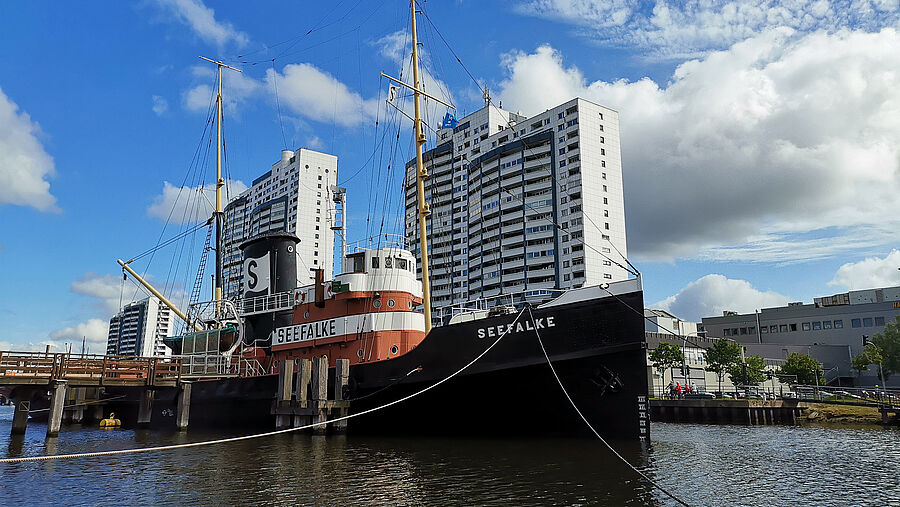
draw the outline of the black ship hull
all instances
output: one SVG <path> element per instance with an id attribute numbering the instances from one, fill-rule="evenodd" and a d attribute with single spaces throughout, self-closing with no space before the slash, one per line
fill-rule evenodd
<path id="1" fill-rule="evenodd" d="M 566 436 L 590 434 L 589 428 L 573 408 L 550 369 L 538 340 L 538 333 L 563 386 L 591 425 L 604 436 L 641 440 L 649 438 L 647 362 L 644 337 L 642 292 L 637 291 L 620 295 L 538 307 L 533 310 L 436 327 L 418 347 L 397 359 L 350 365 L 349 395 L 351 415 L 375 408 L 417 392 L 451 376 L 489 348 L 505 330 L 509 330 L 485 355 L 453 378 L 432 389 L 396 405 L 352 419 L 348 424 L 350 433 L 503 435 L 526 434 Z M 197 381 L 192 385 L 190 425 L 247 426 L 275 427 L 271 409 L 276 392 L 277 374 L 268 376 Z M 154 404 L 153 423 L 174 424 L 173 392 L 160 391 Z"/>

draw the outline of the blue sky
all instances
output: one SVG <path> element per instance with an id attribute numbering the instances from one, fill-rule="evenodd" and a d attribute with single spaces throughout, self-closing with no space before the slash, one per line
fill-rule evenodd
<path id="1" fill-rule="evenodd" d="M 427 89 L 450 99 L 465 113 L 480 108 L 481 96 L 469 73 L 508 108 L 531 115 L 578 95 L 620 111 L 629 256 L 644 274 L 646 301 L 691 320 L 728 309 L 743 311 L 858 288 L 900 284 L 896 198 L 900 185 L 900 46 L 898 1 L 682 2 L 523 0 L 497 3 L 431 0 L 422 6 L 469 71 L 463 71 L 428 20 L 420 18 Z M 339 155 L 339 179 L 349 188 L 350 238 L 359 238 L 378 228 L 383 211 L 396 224 L 396 198 L 399 180 L 386 169 L 388 157 L 376 141 L 389 130 L 396 136 L 396 121 L 386 117 L 382 103 L 387 86 L 378 73 L 398 74 L 405 57 L 406 2 L 202 2 L 198 0 L 148 0 L 140 2 L 4 3 L 0 20 L 0 255 L 0 348 L 58 347 L 86 336 L 96 352 L 105 340 L 106 322 L 120 301 L 142 296 L 128 281 L 123 291 L 115 259 L 132 257 L 186 228 L 187 204 L 203 203 L 197 192 L 181 191 L 174 219 L 163 225 L 181 187 L 212 181 L 214 170 L 204 134 L 214 69 L 196 56 L 219 58 L 245 71 L 225 77 L 227 171 L 235 192 L 271 166 L 283 148 L 309 147 Z M 193 283 L 188 251 L 171 246 L 134 265 L 176 293 Z M 409 128 L 404 124 L 394 158 L 405 161 L 409 152 Z M 431 123 L 444 112 L 431 108 Z"/>

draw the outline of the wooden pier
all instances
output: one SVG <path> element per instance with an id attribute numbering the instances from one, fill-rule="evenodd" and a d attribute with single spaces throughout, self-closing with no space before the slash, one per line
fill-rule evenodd
<path id="1" fill-rule="evenodd" d="M 283 360 L 279 362 L 279 371 L 278 390 L 273 405 L 272 412 L 276 417 L 276 429 L 305 426 L 348 415 L 350 402 L 344 399 L 344 390 L 349 380 L 349 360 L 339 358 L 336 362 L 332 393 L 329 398 L 328 381 L 329 370 L 327 357 L 318 357 L 313 359 Z M 334 432 L 343 433 L 347 428 L 347 420 L 341 420 L 331 425 Z M 326 433 L 326 424 L 312 428 L 312 433 L 321 434 Z"/>
<path id="2" fill-rule="evenodd" d="M 661 422 L 723 423 L 753 425 L 798 425 L 804 407 L 799 406 L 795 400 L 739 400 L 717 399 L 713 400 L 691 399 L 651 399 L 651 420 Z"/>
<path id="3" fill-rule="evenodd" d="M 82 422 L 87 411 L 89 418 L 102 418 L 102 402 L 99 388 L 106 386 L 129 387 L 141 390 L 138 423 L 148 423 L 154 390 L 162 388 L 180 388 L 179 417 L 179 429 L 183 418 L 185 428 L 191 386 L 182 381 L 182 364 L 180 358 L 150 357 L 128 357 L 74 354 L 0 351 L 0 386 L 15 390 L 16 401 L 11 434 L 25 433 L 29 415 L 32 411 L 32 400 L 43 392 L 49 392 L 47 437 L 57 436 L 64 418 L 72 422 Z"/>

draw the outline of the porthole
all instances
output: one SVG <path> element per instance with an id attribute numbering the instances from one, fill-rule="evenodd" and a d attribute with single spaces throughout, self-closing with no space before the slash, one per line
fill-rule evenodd
<path id="1" fill-rule="evenodd" d="M 291 253 L 294 251 L 294 247 L 290 245 L 287 246 L 287 250 L 290 254 Z"/>
<path id="2" fill-rule="evenodd" d="M 413 304 L 412 301 L 408 301 L 408 306 L 411 310 L 413 308 Z"/>
<path id="3" fill-rule="evenodd" d="M 388 305 L 391 309 L 392 308 L 395 306 L 395 301 L 391 299 L 391 300 L 388 301 Z"/>
<path id="4" fill-rule="evenodd" d="M 307 311 L 306 313 L 305 311 L 304 318 L 309 318 L 309 312 Z"/>
<path id="5" fill-rule="evenodd" d="M 375 300 L 373 303 L 373 307 L 376 308 L 380 308 L 381 306 L 381 301 L 379 300 Z"/>
<path id="6" fill-rule="evenodd" d="M 393 354 L 397 354 L 399 349 L 398 349 L 397 345 L 393 345 L 391 348 L 391 353 Z"/>
<path id="7" fill-rule="evenodd" d="M 357 352 L 357 356 L 360 358 L 362 358 L 364 355 L 364 353 L 362 349 L 359 349 Z"/>

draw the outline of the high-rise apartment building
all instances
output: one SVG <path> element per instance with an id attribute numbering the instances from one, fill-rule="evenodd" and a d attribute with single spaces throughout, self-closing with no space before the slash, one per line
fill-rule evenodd
<path id="1" fill-rule="evenodd" d="M 224 264 L 223 269 L 225 298 L 240 297 L 243 267 L 240 244 L 257 235 L 275 232 L 295 233 L 300 240 L 296 247 L 298 285 L 314 283 L 312 269 L 324 268 L 326 280 L 332 278 L 334 245 L 332 226 L 336 221 L 336 209 L 332 194 L 337 181 L 337 156 L 300 148 L 296 151 L 284 150 L 280 159 L 271 169 L 254 180 L 250 189 L 231 201 L 225 208 Z"/>
<path id="2" fill-rule="evenodd" d="M 170 350 L 163 343 L 163 338 L 173 334 L 175 315 L 169 308 L 162 304 L 158 298 L 151 296 L 146 299 L 126 305 L 121 312 L 111 318 L 108 334 L 107 354 L 112 355 L 139 356 L 145 357 L 170 355 Z"/>
<path id="3" fill-rule="evenodd" d="M 426 183 L 425 198 L 432 210 L 428 220 L 432 303 L 436 308 L 484 297 L 547 289 L 563 289 L 627 279 L 627 271 L 623 268 L 626 245 L 622 174 L 617 111 L 577 98 L 529 118 L 490 105 L 437 132 L 437 146 L 424 154 L 425 166 L 430 176 Z M 405 235 L 414 253 L 419 251 L 415 159 L 407 162 Z"/>

